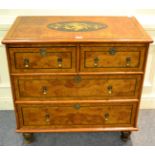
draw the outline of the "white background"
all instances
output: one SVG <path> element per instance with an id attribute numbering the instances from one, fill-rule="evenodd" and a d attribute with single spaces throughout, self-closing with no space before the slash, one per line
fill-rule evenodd
<path id="1" fill-rule="evenodd" d="M 91 9 L 132 9 L 155 9 L 154 0 L 113 0 L 39 0 L 0 0 L 0 8 L 3 9 L 86 9 L 84 10 Z"/>

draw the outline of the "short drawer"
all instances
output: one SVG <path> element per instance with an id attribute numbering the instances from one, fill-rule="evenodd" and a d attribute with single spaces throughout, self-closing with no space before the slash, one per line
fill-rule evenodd
<path id="1" fill-rule="evenodd" d="M 101 72 L 114 71 L 119 71 L 117 72 L 124 71 L 143 71 L 145 58 L 146 47 L 142 47 L 138 46 L 139 47 L 125 46 L 120 46 L 122 47 L 116 46 L 106 46 L 100 47 L 96 46 L 98 47 L 81 47 L 81 71 L 84 72 L 98 72 L 103 71 Z"/>
<path id="2" fill-rule="evenodd" d="M 18 109 L 20 121 L 20 127 L 35 128 L 50 128 L 48 127 L 56 128 L 63 127 L 67 128 L 72 127 L 93 127 L 97 126 L 104 127 L 113 127 L 134 126 L 134 120 L 137 107 L 137 103 L 117 103 L 113 104 L 109 103 L 108 104 L 98 103 L 90 103 L 92 104 L 87 103 L 61 104 L 60 103 L 55 105 L 55 104 L 51 105 L 47 104 L 43 105 L 38 104 L 40 105 L 35 104 L 29 105 L 18 104 Z"/>
<path id="3" fill-rule="evenodd" d="M 43 47 L 41 48 L 9 48 L 10 59 L 11 67 L 11 71 L 15 73 L 18 72 L 62 72 L 75 72 L 75 61 L 76 47 Z"/>
<path id="4" fill-rule="evenodd" d="M 142 76 L 140 75 L 81 75 L 83 76 L 78 75 L 72 76 L 74 75 L 68 75 L 66 76 L 20 76 L 14 77 L 14 87 L 16 98 L 16 100 L 60 100 L 81 99 L 85 100 L 94 99 L 100 99 L 98 100 L 107 99 L 134 99 L 139 97 L 140 89 L 140 87 L 142 83 Z"/>

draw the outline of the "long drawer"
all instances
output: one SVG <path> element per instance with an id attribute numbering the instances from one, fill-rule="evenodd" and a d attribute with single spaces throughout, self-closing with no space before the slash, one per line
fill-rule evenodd
<path id="1" fill-rule="evenodd" d="M 135 122 L 134 118 L 135 118 L 136 111 L 137 107 L 137 103 L 132 102 L 134 103 L 110 103 L 106 104 L 100 103 L 85 103 L 79 104 L 81 103 L 63 104 L 65 103 L 59 104 L 47 104 L 43 105 L 37 104 L 26 105 L 22 104 L 18 104 L 18 109 L 20 120 L 20 128 L 38 128 L 36 129 L 43 128 L 69 128 L 74 127 L 72 128 L 85 127 L 92 127 L 90 128 L 97 127 L 133 127 Z"/>
<path id="2" fill-rule="evenodd" d="M 15 73 L 19 73 L 20 72 L 25 73 L 46 72 L 75 72 L 76 68 L 75 63 L 76 47 L 45 47 L 43 46 L 42 48 L 37 47 L 25 48 L 27 47 L 15 48 L 9 48 L 9 52 L 11 67 L 11 72 Z"/>
<path id="3" fill-rule="evenodd" d="M 79 99 L 86 100 L 97 99 L 101 100 L 106 99 L 134 99 L 139 97 L 141 82 L 142 84 L 142 76 L 140 75 L 73 75 L 68 75 L 64 76 L 14 76 L 13 80 L 14 82 L 14 86 L 15 96 L 16 100 L 64 100 Z"/>
<path id="4" fill-rule="evenodd" d="M 146 47 L 142 46 L 143 47 L 137 46 L 94 46 L 96 47 L 90 46 L 80 47 L 81 53 L 81 61 L 80 70 L 83 72 L 106 72 L 108 71 L 113 72 L 128 71 L 132 72 L 133 71 L 143 71 L 144 67 L 145 55 L 146 51 Z"/>

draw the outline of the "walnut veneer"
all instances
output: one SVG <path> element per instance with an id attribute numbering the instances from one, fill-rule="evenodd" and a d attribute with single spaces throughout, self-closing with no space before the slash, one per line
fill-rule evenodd
<path id="1" fill-rule="evenodd" d="M 137 121 L 140 101 L 148 51 L 149 44 L 153 41 L 146 33 L 134 17 L 66 17 L 61 16 L 51 17 L 35 16 L 33 17 L 18 17 L 2 42 L 6 45 L 6 50 L 8 59 L 14 104 L 16 114 L 17 132 L 22 132 L 26 141 L 32 140 L 31 133 L 40 132 L 76 132 L 111 131 L 122 131 L 121 139 L 126 140 L 129 136 L 131 131 L 138 130 L 137 125 Z"/>

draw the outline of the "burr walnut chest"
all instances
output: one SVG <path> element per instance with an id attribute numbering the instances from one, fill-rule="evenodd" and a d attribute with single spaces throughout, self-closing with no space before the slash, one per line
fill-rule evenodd
<path id="1" fill-rule="evenodd" d="M 24 138 L 28 143 L 32 138 L 32 133 L 39 132 L 85 132 L 120 131 L 122 140 L 127 140 L 131 132 L 138 130 L 137 125 L 137 121 L 140 102 L 148 52 L 149 45 L 152 41 L 134 17 L 86 17 L 78 16 L 74 17 L 68 16 L 48 16 L 50 17 L 38 16 L 26 17 L 18 17 L 3 40 L 6 47 L 13 96 L 17 127 L 16 131 L 23 133 Z"/>

